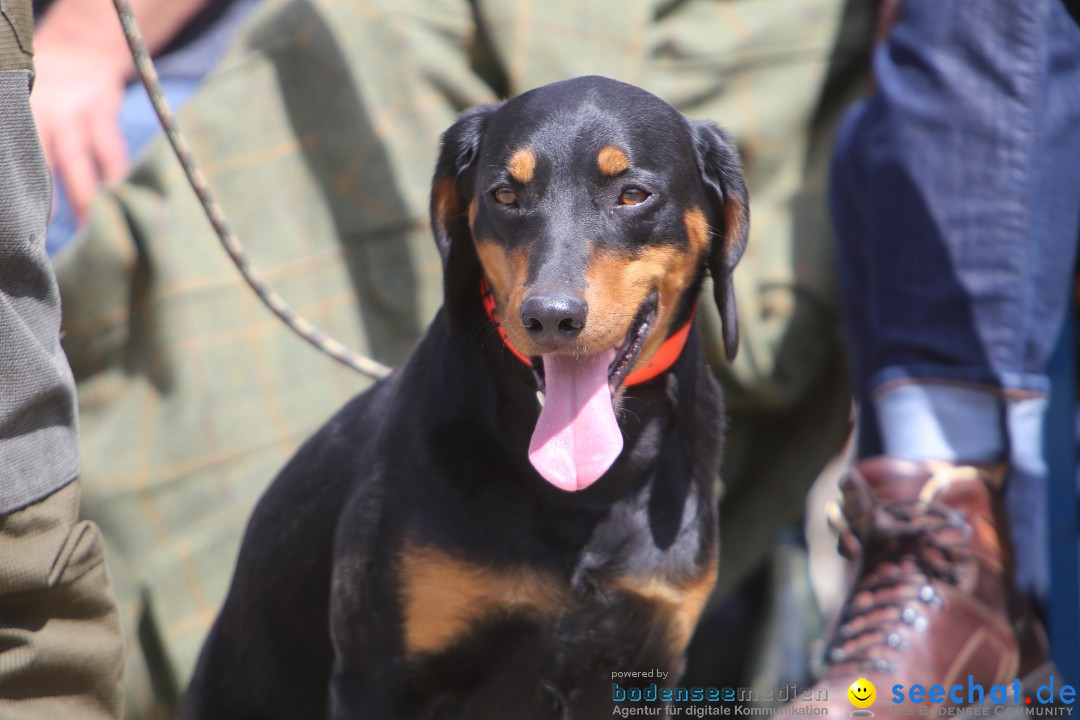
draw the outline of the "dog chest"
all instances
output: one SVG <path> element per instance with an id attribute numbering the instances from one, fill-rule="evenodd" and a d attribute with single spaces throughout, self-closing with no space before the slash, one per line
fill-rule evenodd
<path id="1" fill-rule="evenodd" d="M 618 655 L 636 645 L 652 643 L 665 649 L 658 654 L 675 658 L 682 655 L 714 583 L 717 569 L 711 562 L 691 578 L 678 578 L 647 572 L 614 576 L 592 573 L 586 582 L 573 584 L 552 572 L 528 567 L 496 568 L 462 559 L 439 548 L 411 546 L 402 554 L 399 578 L 403 641 L 406 656 L 415 659 L 452 651 L 458 645 L 467 644 L 496 631 L 500 624 L 530 624 L 548 638 L 552 647 L 597 646 L 582 652 Z"/>

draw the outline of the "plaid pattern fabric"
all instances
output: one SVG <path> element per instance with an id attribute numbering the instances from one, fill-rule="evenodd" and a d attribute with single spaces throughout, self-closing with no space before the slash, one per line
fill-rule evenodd
<path id="1" fill-rule="evenodd" d="M 557 79 L 593 72 L 640 84 L 695 118 L 715 118 L 735 133 L 744 154 L 754 204 L 751 245 L 736 276 L 744 343 L 734 366 L 724 366 L 711 302 L 703 321 L 736 415 L 734 433 L 770 417 L 793 417 L 827 385 L 831 405 L 810 411 L 813 441 L 798 446 L 805 454 L 780 461 L 782 439 L 773 433 L 763 452 L 733 441 L 727 495 L 769 476 L 792 488 L 793 508 L 842 433 L 848 412 L 838 362 L 838 328 L 822 189 L 826 77 L 847 78 L 864 59 L 859 33 L 842 32 L 843 0 L 806 0 L 800 3 L 627 0 L 620 2 L 445 0 L 265 0 L 223 63 L 183 112 L 180 119 L 246 248 L 276 289 L 307 317 L 351 347 L 398 366 L 441 302 L 441 264 L 428 230 L 427 202 L 438 137 L 462 109 Z M 129 716 L 148 717 L 174 702 L 228 585 L 241 533 L 253 503 L 294 448 L 367 381 L 307 347 L 261 306 L 219 248 L 171 152 L 159 141 L 142 156 L 126 182 L 97 197 L 88 229 L 59 260 L 67 349 L 78 381 L 83 436 L 85 511 L 105 532 L 132 645 L 127 670 Z M 774 506 L 753 528 L 760 537 L 785 518 Z"/>

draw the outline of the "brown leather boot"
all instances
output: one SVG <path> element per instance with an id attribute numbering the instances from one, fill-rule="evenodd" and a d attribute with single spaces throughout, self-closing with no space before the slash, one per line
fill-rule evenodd
<path id="1" fill-rule="evenodd" d="M 904 707 L 914 707 L 908 699 L 911 686 L 943 686 L 945 693 L 921 700 L 924 707 L 968 705 L 968 675 L 989 694 L 992 685 L 1010 685 L 1009 700 L 1013 699 L 1012 683 L 1048 660 L 1045 635 L 1012 581 L 1012 560 L 1001 494 L 991 489 L 991 476 L 972 466 L 941 466 L 933 471 L 920 464 L 888 458 L 876 458 L 860 463 L 842 484 L 840 551 L 852 562 L 855 573 L 850 594 L 832 632 L 825 659 L 828 667 L 823 679 L 810 690 L 815 698 L 824 689 L 828 699 L 811 704 L 827 706 L 831 717 L 847 717 L 857 708 L 848 697 L 848 689 L 857 679 L 869 680 L 877 694 L 867 709 L 878 716 L 894 714 L 893 686 L 903 685 Z M 963 684 L 963 692 L 950 694 L 950 686 Z"/>

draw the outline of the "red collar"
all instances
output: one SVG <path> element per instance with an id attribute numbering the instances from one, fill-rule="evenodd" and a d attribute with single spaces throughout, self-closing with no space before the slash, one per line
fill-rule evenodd
<path id="1" fill-rule="evenodd" d="M 624 387 L 643 383 L 656 377 L 669 369 L 679 357 L 685 345 L 693 320 L 694 311 L 682 327 L 666 339 L 648 362 L 634 370 L 623 381 Z M 499 320 L 496 309 L 496 300 L 485 278 L 481 278 L 481 291 L 484 307 L 488 317 L 494 324 L 499 335 L 507 349 L 524 364 L 531 367 L 531 361 L 512 344 Z"/>

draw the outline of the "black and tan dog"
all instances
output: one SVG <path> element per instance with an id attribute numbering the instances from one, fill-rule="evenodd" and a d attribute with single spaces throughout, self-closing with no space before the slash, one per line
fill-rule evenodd
<path id="1" fill-rule="evenodd" d="M 261 499 L 247 530 L 231 591 L 200 659 L 180 717 L 202 720 L 264 718 L 586 718 L 611 716 L 613 673 L 663 670 L 667 679 L 617 680 L 623 685 L 676 682 L 684 652 L 715 577 L 718 552 L 714 490 L 721 449 L 722 411 L 719 389 L 705 366 L 692 315 L 707 269 L 713 276 L 728 355 L 735 354 L 737 331 L 730 273 L 744 248 L 748 227 L 747 196 L 736 152 L 726 135 L 713 124 L 691 122 L 657 97 L 631 86 L 596 76 L 553 84 L 464 114 L 444 135 L 432 192 L 432 225 L 445 265 L 445 307 L 403 368 L 348 404 L 299 451 Z"/>

